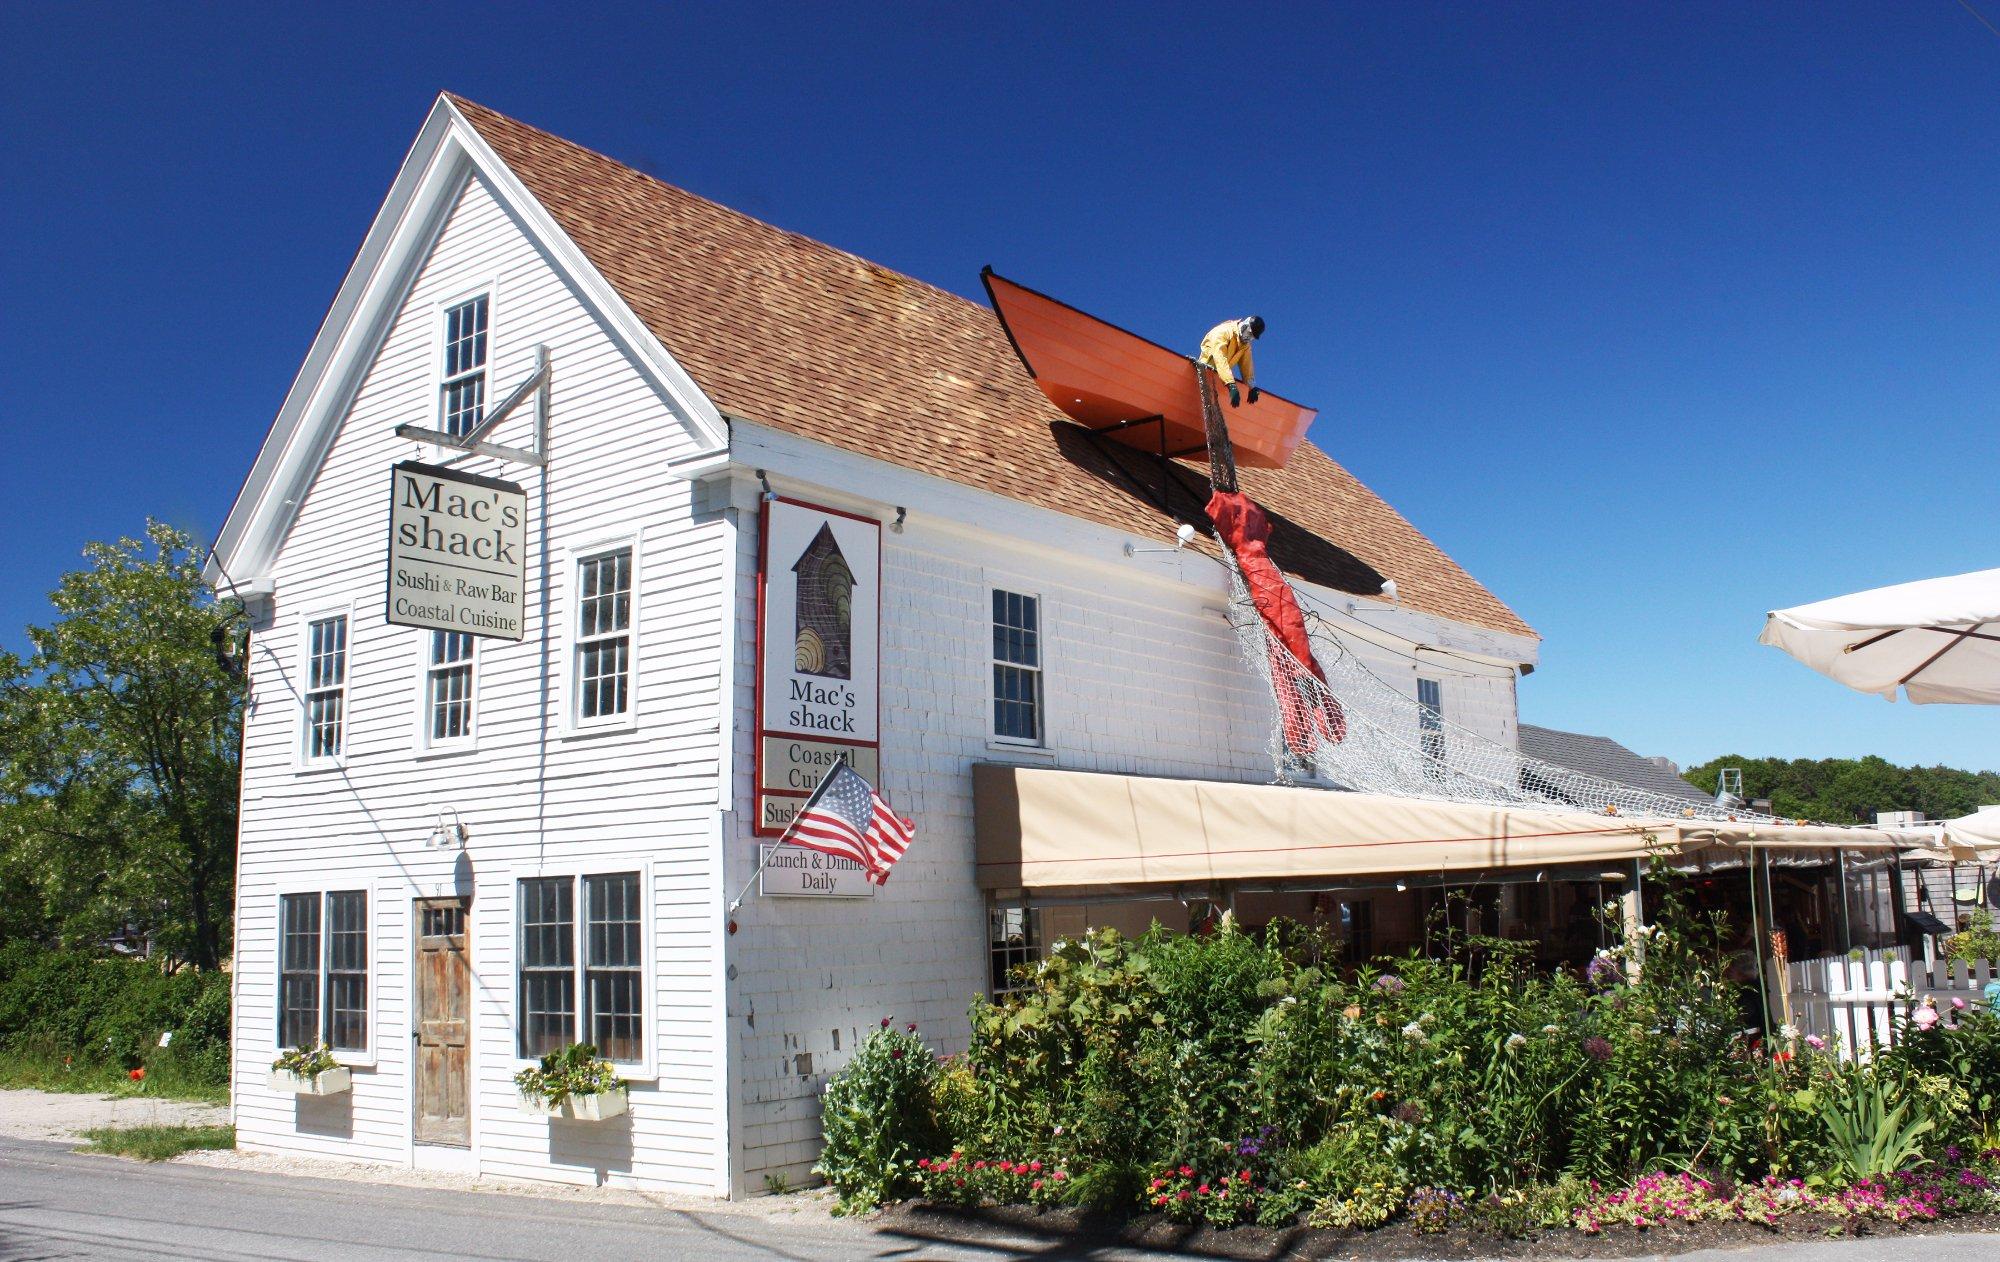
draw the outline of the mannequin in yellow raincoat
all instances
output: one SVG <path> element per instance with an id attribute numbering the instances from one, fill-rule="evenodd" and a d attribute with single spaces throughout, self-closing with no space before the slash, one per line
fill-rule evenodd
<path id="1" fill-rule="evenodd" d="M 1261 335 L 1265 326 L 1262 318 L 1255 315 L 1220 323 L 1209 331 L 1202 340 L 1198 360 L 1212 369 L 1220 382 L 1227 386 L 1231 408 L 1239 406 L 1241 400 L 1233 369 L 1240 367 L 1242 374 L 1242 385 L 1248 389 L 1250 402 L 1254 404 L 1259 400 L 1261 393 L 1254 383 L 1251 343 Z"/>

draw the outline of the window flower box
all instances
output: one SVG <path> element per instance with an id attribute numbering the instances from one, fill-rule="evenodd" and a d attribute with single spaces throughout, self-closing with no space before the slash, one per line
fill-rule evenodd
<path id="1" fill-rule="evenodd" d="M 628 1091 L 609 1062 L 598 1059 L 594 1045 L 574 1044 L 543 1056 L 537 1067 L 522 1070 L 515 1079 L 524 1113 L 535 1116 L 596 1122 L 610 1119 L 626 1112 L 629 1105 Z"/>
<path id="2" fill-rule="evenodd" d="M 595 1122 L 611 1119 L 628 1112 L 629 1098 L 626 1089 L 621 1087 L 614 1090 L 579 1096 L 570 1096 L 558 1101 L 551 1101 L 545 1097 L 522 1094 L 520 1098 L 522 1111 L 531 1116 Z"/>
<path id="3" fill-rule="evenodd" d="M 285 1069 L 272 1069 L 269 1081 L 273 1091 L 304 1096 L 329 1096 L 343 1094 L 351 1089 L 351 1070 L 339 1066 L 308 1075 Z"/>

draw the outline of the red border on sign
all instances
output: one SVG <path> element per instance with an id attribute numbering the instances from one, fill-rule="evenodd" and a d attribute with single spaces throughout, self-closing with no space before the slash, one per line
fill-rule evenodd
<path id="1" fill-rule="evenodd" d="M 754 837 L 781 837 L 786 829 L 765 827 L 760 799 L 767 797 L 807 798 L 811 791 L 789 790 L 765 790 L 762 786 L 765 737 L 793 737 L 876 749 L 877 753 L 877 772 L 880 776 L 881 612 L 882 574 L 881 519 L 787 497 L 760 500 L 756 595 L 753 712 L 753 774 L 751 804 Z M 767 729 L 764 725 L 765 625 L 770 507 L 775 501 L 872 525 L 877 531 L 876 556 L 876 740 L 828 741 L 824 734 Z"/>

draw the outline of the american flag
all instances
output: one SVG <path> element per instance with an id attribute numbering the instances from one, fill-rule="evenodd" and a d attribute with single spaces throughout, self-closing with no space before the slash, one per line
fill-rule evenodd
<path id="1" fill-rule="evenodd" d="M 827 775 L 806 806 L 795 819 L 784 839 L 813 850 L 855 861 L 863 867 L 867 879 L 879 885 L 886 882 L 890 867 L 900 858 L 914 838 L 913 824 L 896 816 L 886 801 L 863 776 L 843 762 Z"/>

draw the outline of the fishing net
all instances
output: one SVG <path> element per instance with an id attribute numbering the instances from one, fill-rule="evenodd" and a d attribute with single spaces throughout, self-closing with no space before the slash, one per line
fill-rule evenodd
<path id="1" fill-rule="evenodd" d="M 1536 806 L 1651 819 L 1700 819 L 1775 822 L 1771 816 L 1685 799 L 1617 782 L 1523 755 L 1514 748 L 1444 719 L 1439 711 L 1371 671 L 1315 612 L 1305 611 L 1312 652 L 1319 670 L 1301 661 L 1267 625 L 1227 544 L 1220 549 L 1231 577 L 1232 596 L 1226 613 L 1238 636 L 1246 663 L 1268 686 L 1275 710 L 1271 751 L 1280 779 L 1290 782 L 1320 781 L 1357 791 L 1462 802 Z"/>

